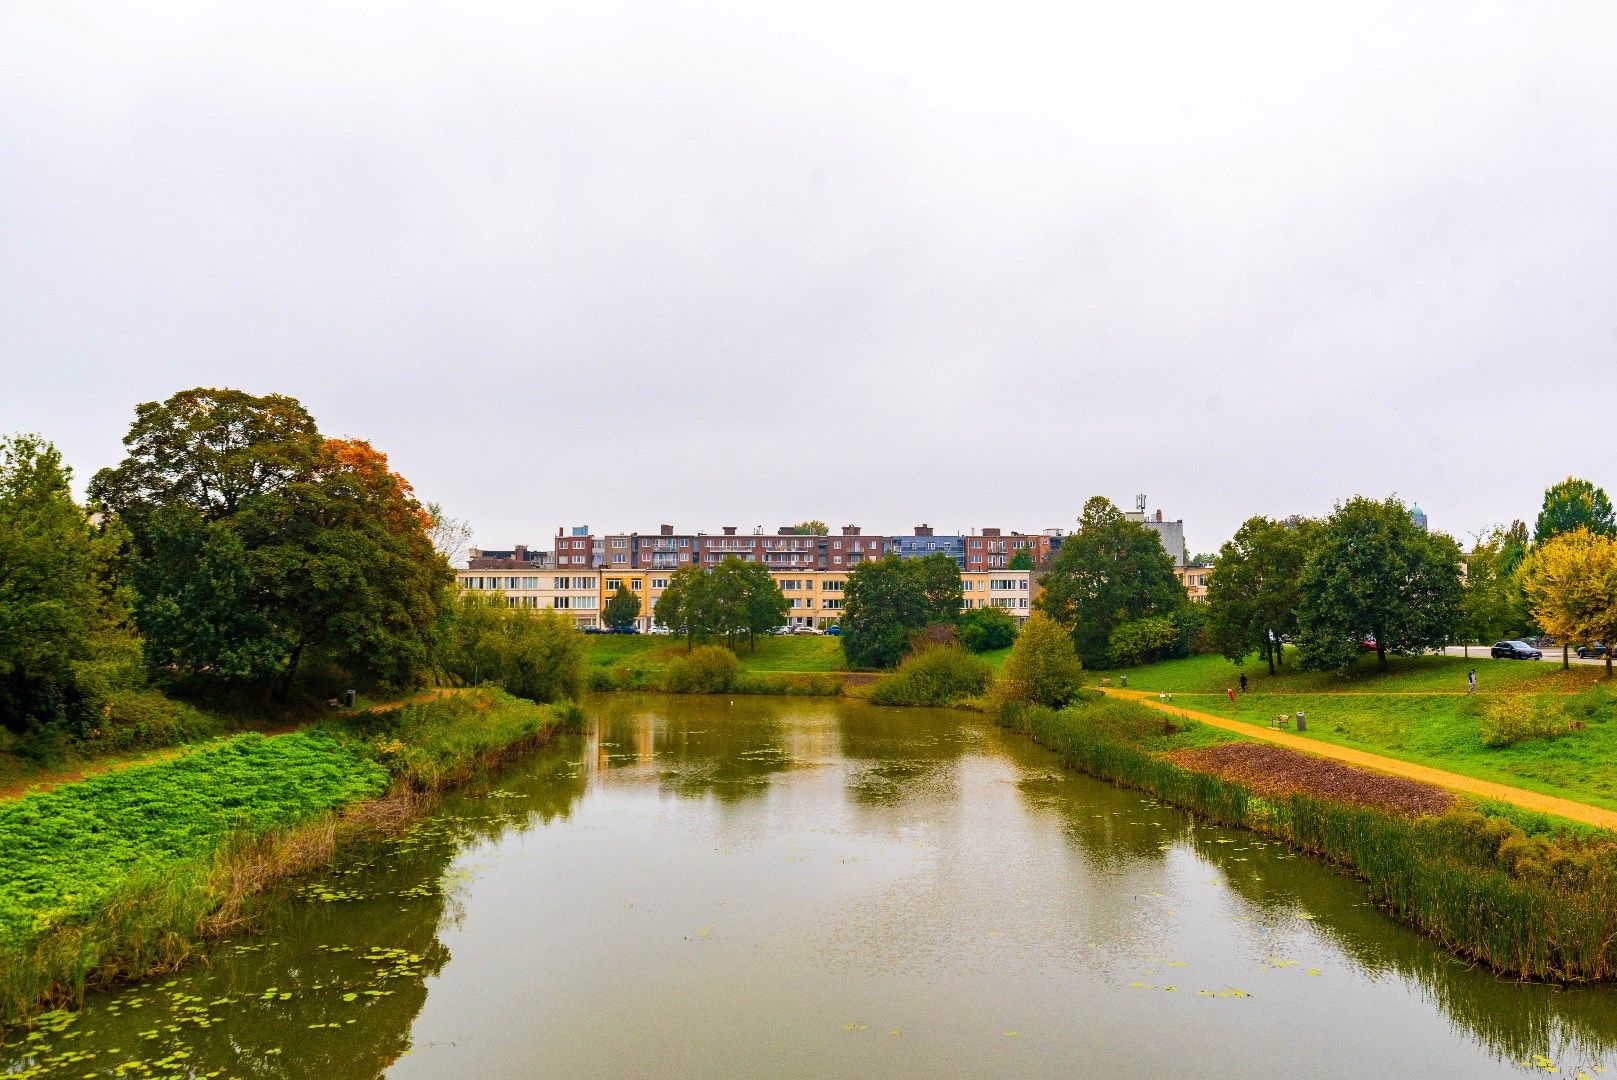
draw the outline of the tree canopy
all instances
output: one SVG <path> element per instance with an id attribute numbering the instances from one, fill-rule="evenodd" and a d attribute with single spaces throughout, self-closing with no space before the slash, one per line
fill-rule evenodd
<path id="1" fill-rule="evenodd" d="M 1465 641 L 1489 642 L 1524 632 L 1531 620 L 1518 571 L 1528 551 L 1526 525 L 1518 520 L 1508 529 L 1496 528 L 1479 537 L 1467 557 L 1460 612 L 1461 632 Z"/>
<path id="2" fill-rule="evenodd" d="M 798 523 L 789 530 L 792 533 L 800 535 L 810 535 L 823 536 L 829 534 L 829 528 L 824 521 L 813 519 Z"/>
<path id="3" fill-rule="evenodd" d="M 251 683 L 283 691 L 312 657 L 349 678 L 390 686 L 411 685 L 431 668 L 439 617 L 453 574 L 433 545 L 431 517 L 380 452 L 361 440 L 323 439 L 302 405 L 291 398 L 199 389 L 140 406 L 126 443 L 130 454 L 118 467 L 99 472 L 90 490 L 134 535 L 135 614 L 155 674 L 207 684 Z"/>
<path id="4" fill-rule="evenodd" d="M 763 564 L 728 557 L 710 571 L 692 565 L 676 570 L 658 599 L 654 613 L 656 622 L 685 637 L 689 648 L 716 635 L 722 637 L 732 646 L 743 637 L 755 648 L 757 634 L 766 633 L 786 623 L 791 606 Z"/>
<path id="5" fill-rule="evenodd" d="M 1297 633 L 1302 571 L 1317 541 L 1318 524 L 1304 518 L 1282 523 L 1259 515 L 1245 521 L 1233 538 L 1220 548 L 1208 586 L 1207 619 L 1212 646 L 1221 655 L 1238 665 L 1256 649 L 1273 673 L 1282 656 L 1280 638 Z"/>
<path id="6" fill-rule="evenodd" d="M 1136 522 L 1129 521 L 1108 499 L 1098 496 L 1087 501 L 1079 518 L 1077 531 L 1065 539 L 1056 557 L 1040 583 L 1039 608 L 1071 633 L 1077 653 L 1085 665 L 1092 668 L 1112 667 L 1111 635 L 1119 625 L 1143 618 L 1176 614 L 1186 603 L 1185 594 L 1174 574 L 1173 560 L 1164 550 L 1155 532 Z"/>
<path id="7" fill-rule="evenodd" d="M 933 621 L 937 611 L 927 591 L 927 582 L 936 571 L 915 569 L 924 560 L 902 560 L 890 554 L 882 559 L 862 562 L 850 574 L 845 587 L 841 642 L 848 661 L 859 668 L 889 668 L 903 657 L 914 634 Z M 959 583 L 958 572 L 952 559 L 943 556 L 956 575 L 955 592 L 958 612 Z"/>
<path id="8" fill-rule="evenodd" d="M 1451 538 L 1415 527 L 1404 504 L 1394 497 L 1380 502 L 1360 496 L 1339 505 L 1322 526 L 1317 549 L 1304 569 L 1298 618 L 1303 665 L 1315 669 L 1346 668 L 1372 640 L 1381 667 L 1389 653 L 1402 654 L 1442 646 L 1452 639 L 1460 617 L 1460 549 Z"/>
<path id="9" fill-rule="evenodd" d="M 640 597 L 625 584 L 620 583 L 603 608 L 602 621 L 607 627 L 618 630 L 626 629 L 633 626 L 640 613 Z"/>
<path id="10" fill-rule="evenodd" d="M 1606 662 L 1609 675 L 1612 666 L 1611 647 L 1617 644 L 1617 539 L 1580 526 L 1555 536 L 1531 551 L 1523 563 L 1521 579 L 1534 619 L 1550 634 L 1570 642 L 1603 642 L 1608 646 Z"/>
<path id="11" fill-rule="evenodd" d="M 1075 650 L 1071 635 L 1041 612 L 1035 611 L 1021 629 L 1003 670 L 1002 691 L 1010 700 L 1053 708 L 1065 706 L 1078 695 L 1082 683 L 1083 667 Z"/>
<path id="12" fill-rule="evenodd" d="M 109 564 L 118 548 L 117 532 L 93 530 L 83 509 L 72 500 L 69 472 L 55 446 L 32 434 L 0 438 L 0 726 L 19 734 L 49 724 L 66 725 L 86 720 L 91 703 L 79 676 L 79 665 L 91 658 L 99 634 L 123 621 L 122 607 L 108 580 Z"/>
<path id="13" fill-rule="evenodd" d="M 1604 490 L 1583 479 L 1569 477 L 1545 491 L 1541 510 L 1535 523 L 1534 543 L 1543 543 L 1556 536 L 1582 527 L 1597 535 L 1617 536 L 1617 523 L 1612 504 Z"/>

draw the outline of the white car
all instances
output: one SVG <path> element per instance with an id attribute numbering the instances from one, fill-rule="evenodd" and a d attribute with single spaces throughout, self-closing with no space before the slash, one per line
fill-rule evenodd
<path id="1" fill-rule="evenodd" d="M 799 635 L 822 635 L 823 631 L 815 627 L 808 625 L 799 625 L 792 628 L 791 633 Z"/>

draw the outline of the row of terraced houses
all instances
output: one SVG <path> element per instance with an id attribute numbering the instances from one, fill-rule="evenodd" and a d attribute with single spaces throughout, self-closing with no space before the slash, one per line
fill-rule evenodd
<path id="1" fill-rule="evenodd" d="M 692 565 L 711 568 L 730 557 L 765 565 L 791 605 L 789 624 L 825 628 L 840 621 L 847 575 L 862 562 L 886 557 L 915 558 L 943 552 L 960 566 L 964 608 L 998 607 L 1020 621 L 1027 617 L 1037 593 L 1038 570 L 1009 569 L 1018 552 L 1026 552 L 1035 568 L 1045 567 L 1062 542 L 1061 530 L 1025 533 L 986 528 L 968 534 L 939 535 L 928 525 L 917 526 L 911 535 L 868 535 L 852 524 L 831 535 L 806 535 L 785 527 L 772 533 L 726 526 L 718 533 L 678 533 L 668 524 L 653 533 L 594 534 L 588 527 L 559 528 L 550 552 L 519 545 L 507 551 L 472 549 L 465 570 L 457 571 L 458 584 L 466 590 L 502 592 L 510 606 L 566 610 L 580 627 L 598 627 L 605 602 L 623 585 L 641 598 L 637 630 L 651 630 L 653 610 L 673 571 Z M 1164 522 L 1159 511 L 1153 520 L 1141 514 L 1136 519 L 1157 530 L 1192 598 L 1205 593 L 1206 568 L 1185 565 L 1182 522 Z"/>

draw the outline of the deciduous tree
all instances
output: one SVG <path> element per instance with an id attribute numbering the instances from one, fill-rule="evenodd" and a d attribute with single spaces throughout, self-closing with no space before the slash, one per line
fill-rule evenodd
<path id="1" fill-rule="evenodd" d="M 1545 491 L 1541 510 L 1535 525 L 1534 543 L 1543 543 L 1556 536 L 1580 527 L 1598 535 L 1617 536 L 1617 521 L 1612 504 L 1604 490 L 1583 479 L 1569 477 Z"/>
<path id="2" fill-rule="evenodd" d="M 654 609 L 654 618 L 657 623 L 686 638 L 688 650 L 714 633 L 716 619 L 710 597 L 709 574 L 700 567 L 692 565 L 679 568 L 671 576 L 667 586 L 660 595 Z"/>
<path id="3" fill-rule="evenodd" d="M 1079 657 L 1088 667 L 1103 668 L 1111 666 L 1110 637 L 1119 624 L 1146 617 L 1173 614 L 1187 601 L 1173 570 L 1173 563 L 1153 531 L 1138 523 L 1127 520 L 1109 500 L 1098 496 L 1085 503 L 1077 531 L 1067 538 L 1041 583 L 1040 609 L 1071 633 Z"/>
<path id="4" fill-rule="evenodd" d="M 1402 654 L 1440 646 L 1450 641 L 1460 618 L 1460 555 L 1457 543 L 1442 534 L 1429 534 L 1414 525 L 1403 502 L 1395 498 L 1379 501 L 1358 496 L 1339 506 L 1324 523 L 1317 548 L 1304 570 L 1298 616 L 1303 664 L 1313 669 L 1347 668 L 1360 654 L 1363 643 L 1373 638 L 1379 666 L 1385 666 L 1387 653 Z"/>
<path id="5" fill-rule="evenodd" d="M 1041 612 L 1035 611 L 1024 624 L 1018 634 L 1002 673 L 1002 690 L 1011 700 L 1053 708 L 1065 706 L 1077 696 L 1082 684 L 1083 666 L 1076 652 L 1071 635 L 1061 626 Z"/>
<path id="6" fill-rule="evenodd" d="M 640 613 L 640 596 L 621 582 L 603 609 L 602 620 L 605 625 L 616 630 L 623 630 L 633 626 Z"/>
<path id="7" fill-rule="evenodd" d="M 1301 574 L 1317 540 L 1318 524 L 1305 518 L 1283 523 L 1259 516 L 1247 520 L 1216 556 L 1208 587 L 1207 618 L 1213 649 L 1237 665 L 1256 649 L 1273 674 L 1282 657 L 1281 638 L 1297 633 L 1297 614 L 1301 601 Z"/>
<path id="8" fill-rule="evenodd" d="M 1608 677 L 1612 668 L 1611 648 L 1617 645 L 1617 539 L 1580 526 L 1555 536 L 1533 550 L 1523 563 L 1521 578 L 1535 620 L 1549 633 L 1566 641 L 1605 642 L 1608 647 L 1606 659 Z"/>
<path id="9" fill-rule="evenodd" d="M 850 574 L 845 587 L 842 627 L 842 646 L 849 662 L 860 668 L 886 668 L 895 664 L 903 657 L 913 635 L 930 621 L 932 610 L 919 575 L 897 557 L 890 555 L 880 560 L 861 562 Z"/>

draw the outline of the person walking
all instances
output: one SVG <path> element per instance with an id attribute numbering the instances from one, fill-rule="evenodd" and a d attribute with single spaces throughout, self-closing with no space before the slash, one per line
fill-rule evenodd
<path id="1" fill-rule="evenodd" d="M 1248 686 L 1248 680 L 1247 676 L 1244 672 L 1239 675 L 1239 687 L 1242 694 L 1246 693 Z"/>
<path id="2" fill-rule="evenodd" d="M 1468 674 L 1468 694 L 1474 694 L 1476 690 L 1477 681 L 1475 669 L 1471 669 Z"/>

